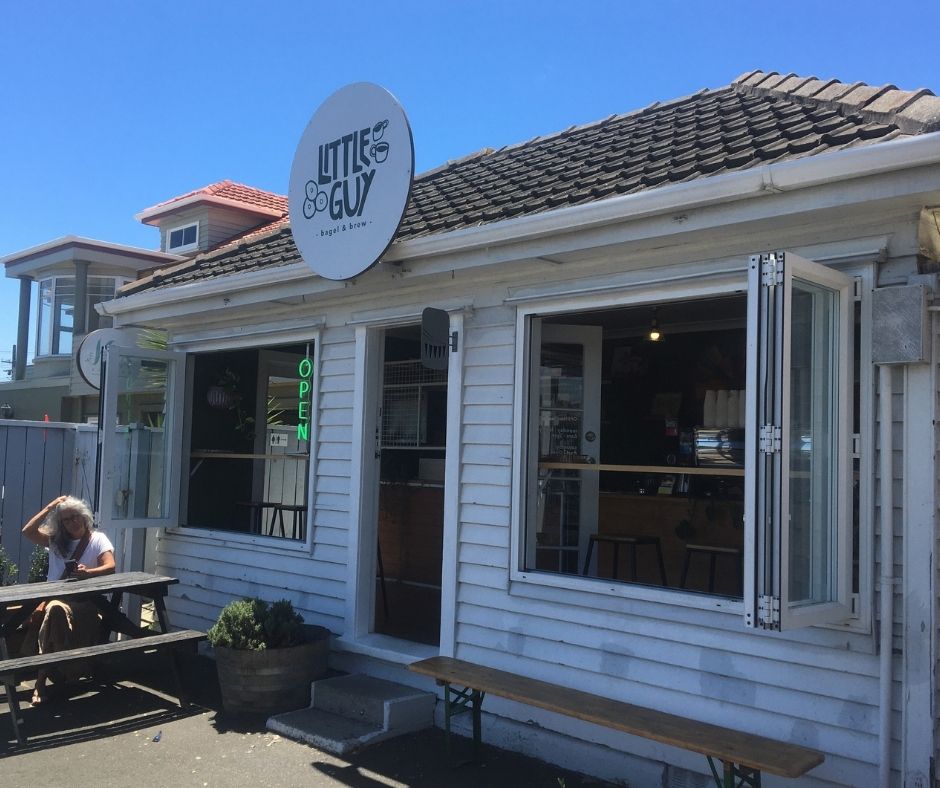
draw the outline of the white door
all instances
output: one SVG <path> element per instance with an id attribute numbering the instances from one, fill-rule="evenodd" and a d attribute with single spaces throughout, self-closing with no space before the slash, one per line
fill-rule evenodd
<path id="1" fill-rule="evenodd" d="M 526 569 L 576 574 L 580 572 L 591 534 L 597 531 L 598 473 L 595 469 L 583 470 L 577 466 L 598 463 L 600 452 L 600 393 L 602 328 L 597 326 L 565 325 L 546 323 L 536 319 L 532 321 L 531 336 L 533 344 L 530 401 L 530 432 L 538 440 L 530 440 L 529 474 L 537 474 L 538 484 L 529 486 L 536 500 L 530 499 L 529 527 L 536 529 L 534 538 L 527 539 Z"/>

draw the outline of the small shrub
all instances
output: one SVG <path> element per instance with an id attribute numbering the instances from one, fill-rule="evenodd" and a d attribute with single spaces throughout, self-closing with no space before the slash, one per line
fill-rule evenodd
<path id="1" fill-rule="evenodd" d="M 9 559 L 4 548 L 0 545 L 0 586 L 16 584 L 18 577 L 18 566 Z"/>
<path id="2" fill-rule="evenodd" d="M 208 639 L 211 645 L 241 650 L 260 650 L 293 646 L 304 642 L 302 617 L 294 611 L 292 604 L 288 599 L 270 604 L 256 597 L 231 601 L 223 608 L 215 625 L 208 630 Z"/>
<path id="3" fill-rule="evenodd" d="M 48 573 L 48 564 L 49 560 L 48 551 L 40 545 L 36 545 L 31 553 L 27 581 L 29 583 L 42 582 L 46 581 Z"/>

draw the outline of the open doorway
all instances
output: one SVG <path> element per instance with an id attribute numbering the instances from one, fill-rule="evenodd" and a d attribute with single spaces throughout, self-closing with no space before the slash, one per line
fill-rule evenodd
<path id="1" fill-rule="evenodd" d="M 381 409 L 378 433 L 380 458 L 376 557 L 377 563 L 373 630 L 377 632 L 406 640 L 439 645 L 440 624 L 443 531 L 444 467 L 447 413 L 447 372 L 427 369 L 420 362 L 420 326 L 408 326 L 385 330 L 381 381 Z"/>

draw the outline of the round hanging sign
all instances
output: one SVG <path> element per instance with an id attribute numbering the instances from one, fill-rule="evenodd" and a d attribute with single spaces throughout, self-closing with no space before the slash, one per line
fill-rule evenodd
<path id="1" fill-rule="evenodd" d="M 113 344 L 119 347 L 132 348 L 137 346 L 141 330 L 136 328 L 101 328 L 88 333 L 81 341 L 76 353 L 76 359 L 78 370 L 84 381 L 94 388 L 101 390 L 101 363 L 104 349 Z"/>
<path id="2" fill-rule="evenodd" d="M 290 177 L 288 203 L 293 238 L 305 262 L 319 275 L 332 280 L 349 279 L 367 270 L 376 263 L 389 246 L 402 220 L 410 195 L 414 170 L 413 140 L 409 123 L 402 107 L 390 93 L 378 85 L 362 82 L 347 86 L 334 93 L 317 109 L 302 135 L 294 156 Z"/>

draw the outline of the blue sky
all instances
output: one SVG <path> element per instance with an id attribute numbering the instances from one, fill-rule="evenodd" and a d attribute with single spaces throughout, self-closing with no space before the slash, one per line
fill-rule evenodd
<path id="1" fill-rule="evenodd" d="M 156 3 L 89 0 L 81 3 L 35 1 L 4 4 L 0 42 L 0 257 L 69 234 L 155 249 L 158 231 L 135 222 L 133 214 L 148 206 L 225 177 L 285 194 L 293 151 L 311 114 L 322 100 L 343 84 L 367 79 L 387 87 L 403 104 L 413 128 L 418 173 L 484 147 L 497 147 L 727 83 L 752 68 L 940 91 L 940 61 L 936 56 L 940 3 L 903 1 L 890 3 L 616 2 L 415 1 L 342 3 L 167 0 Z M 7 359 L 16 334 L 17 282 L 3 278 L 0 282 L 0 359 Z"/>

